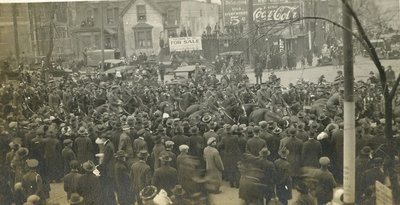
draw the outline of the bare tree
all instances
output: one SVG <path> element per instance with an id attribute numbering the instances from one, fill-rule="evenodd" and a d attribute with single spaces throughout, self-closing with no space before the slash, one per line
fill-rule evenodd
<path id="1" fill-rule="evenodd" d="M 47 69 L 50 67 L 52 54 L 54 46 L 54 23 L 55 13 L 57 8 L 55 3 L 50 3 L 49 20 L 49 45 L 47 53 L 45 59 L 45 68 Z"/>

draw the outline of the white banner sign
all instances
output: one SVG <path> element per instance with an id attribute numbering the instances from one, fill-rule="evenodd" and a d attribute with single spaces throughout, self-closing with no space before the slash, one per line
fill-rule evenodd
<path id="1" fill-rule="evenodd" d="M 391 205 L 393 204 L 393 200 L 392 193 L 391 189 L 386 186 L 378 181 L 377 180 L 375 184 L 376 198 L 376 205 Z"/>
<path id="2" fill-rule="evenodd" d="M 180 37 L 176 38 L 169 38 L 169 44 L 170 52 L 196 50 L 202 50 L 202 46 L 201 37 Z"/>

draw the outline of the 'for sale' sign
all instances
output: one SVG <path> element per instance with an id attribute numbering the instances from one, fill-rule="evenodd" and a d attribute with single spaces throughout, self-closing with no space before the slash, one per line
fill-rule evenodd
<path id="1" fill-rule="evenodd" d="M 179 37 L 177 38 L 169 38 L 169 47 L 171 52 L 189 51 L 196 50 L 202 50 L 202 46 L 201 37 Z"/>

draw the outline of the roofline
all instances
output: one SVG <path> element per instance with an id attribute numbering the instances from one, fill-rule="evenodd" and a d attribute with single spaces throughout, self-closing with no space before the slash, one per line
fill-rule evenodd
<path id="1" fill-rule="evenodd" d="M 130 1 L 124 8 L 121 12 L 120 15 L 120 17 L 123 17 L 130 8 L 136 1 L 137 0 L 130 0 Z M 164 10 L 163 12 L 155 3 L 150 0 L 142 0 L 144 1 L 151 6 L 157 11 L 161 14 L 164 14 Z"/>

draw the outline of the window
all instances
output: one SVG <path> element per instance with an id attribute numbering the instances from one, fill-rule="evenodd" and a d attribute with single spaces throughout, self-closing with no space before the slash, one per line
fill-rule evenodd
<path id="1" fill-rule="evenodd" d="M 56 11 L 56 21 L 64 23 L 68 22 L 67 21 L 67 3 L 60 3 Z"/>
<path id="2" fill-rule="evenodd" d="M 152 42 L 152 31 L 151 29 L 148 29 L 144 30 L 139 30 L 135 31 L 135 44 L 137 49 L 151 48 L 153 47 Z"/>
<path id="3" fill-rule="evenodd" d="M 169 9 L 167 12 L 167 24 L 169 25 L 173 25 L 177 26 L 178 22 L 177 24 L 177 10 L 173 9 Z"/>
<path id="4" fill-rule="evenodd" d="M 145 5 L 137 5 L 137 17 L 138 21 L 146 21 L 146 9 Z"/>
<path id="5" fill-rule="evenodd" d="M 107 16 L 107 24 L 113 24 L 114 22 L 114 12 L 113 8 L 107 8 L 107 12 L 106 10 Z"/>

